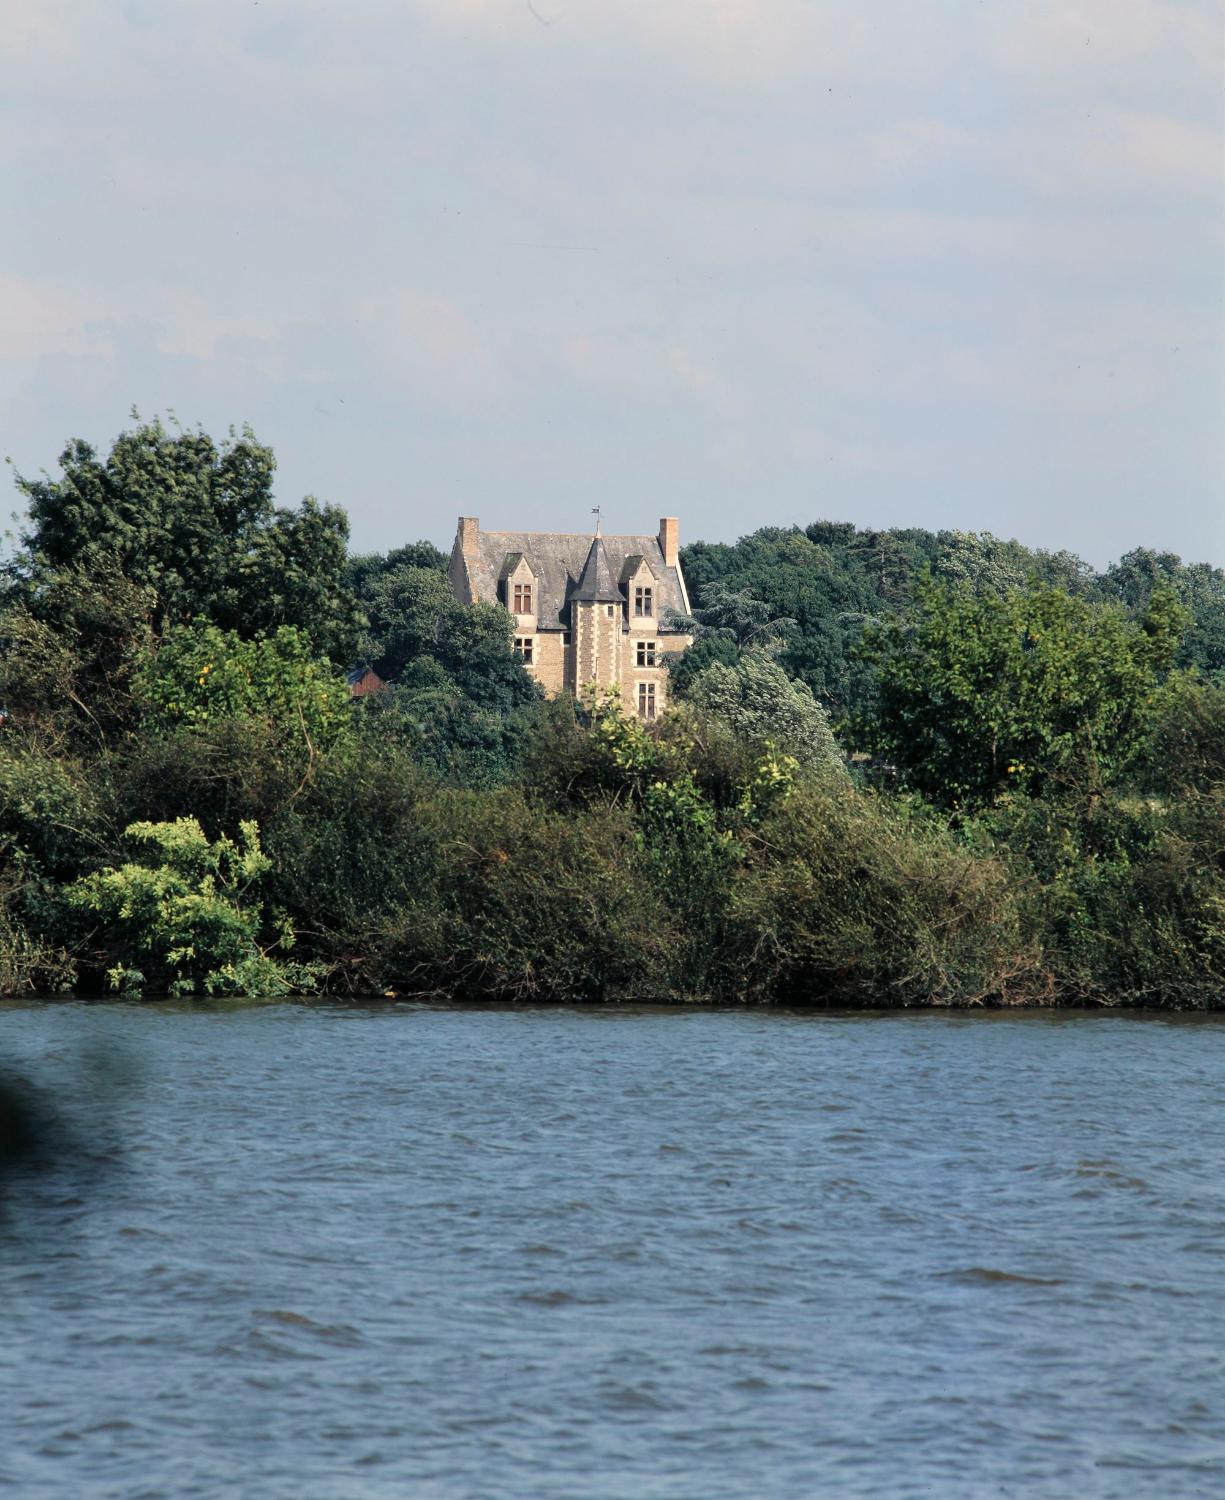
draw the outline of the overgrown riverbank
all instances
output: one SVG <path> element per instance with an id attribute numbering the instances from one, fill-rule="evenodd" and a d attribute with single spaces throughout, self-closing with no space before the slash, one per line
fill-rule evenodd
<path id="1" fill-rule="evenodd" d="M 673 676 L 674 709 L 651 725 L 624 717 L 612 701 L 545 702 L 512 650 L 512 621 L 497 605 L 457 606 L 429 543 L 377 558 L 348 558 L 343 514 L 310 502 L 294 513 L 271 506 L 271 456 L 247 435 L 225 445 L 151 426 L 126 435 L 105 463 L 77 447 L 64 454 L 64 479 L 29 483 L 30 525 L 0 601 L 0 991 L 407 994 L 503 1001 L 665 1000 L 866 1006 L 1068 1004 L 1216 1007 L 1225 995 L 1225 691 L 1220 674 L 1225 577 L 1160 569 L 1129 600 L 1038 553 L 1028 575 L 950 577 L 939 552 L 919 557 L 903 588 L 883 572 L 874 614 L 823 619 L 809 600 L 788 620 L 713 548 L 692 551 L 702 585 L 693 646 Z M 829 579 L 834 545 L 799 540 L 790 550 L 798 579 Z M 351 702 L 342 667 L 370 661 L 392 685 L 378 696 Z M 844 535 L 847 574 L 863 560 Z"/>

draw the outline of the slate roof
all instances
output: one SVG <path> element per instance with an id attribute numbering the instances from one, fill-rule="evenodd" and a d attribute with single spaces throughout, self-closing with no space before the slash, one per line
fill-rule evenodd
<path id="1" fill-rule="evenodd" d="M 580 600 L 586 602 L 622 602 L 625 596 L 619 585 L 614 581 L 602 537 L 596 536 L 593 540 L 577 587 L 570 595 L 571 600 Z"/>
<path id="2" fill-rule="evenodd" d="M 657 593 L 655 607 L 660 633 L 668 633 L 664 623 L 670 614 L 688 615 L 690 609 L 678 568 L 666 567 L 657 536 L 636 535 L 592 537 L 590 533 L 570 534 L 479 531 L 478 554 L 465 562 L 473 600 L 502 603 L 499 586 L 509 554 L 522 554 L 536 577 L 538 627 L 546 630 L 570 627 L 569 601 L 588 586 L 588 564 L 596 553 L 594 573 L 589 585 L 597 591 L 582 597 L 626 603 L 626 589 L 616 581 L 632 576 L 633 568 L 626 569 L 627 559 L 642 557 L 653 576 Z"/>

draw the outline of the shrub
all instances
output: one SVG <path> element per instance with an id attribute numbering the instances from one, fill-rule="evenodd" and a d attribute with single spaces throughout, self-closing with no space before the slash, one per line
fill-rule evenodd
<path id="1" fill-rule="evenodd" d="M 304 943 L 329 968 L 332 983 L 359 991 L 386 990 L 474 999 L 574 1001 L 668 994 L 677 935 L 644 868 L 633 817 L 623 808 L 590 808 L 581 817 L 550 810 L 530 801 L 521 789 L 467 790 L 443 786 L 422 773 L 406 752 L 387 749 L 377 758 L 330 766 L 297 805 L 269 828 L 269 846 L 278 861 L 277 894 L 293 912 Z"/>
<path id="2" fill-rule="evenodd" d="M 807 782 L 768 814 L 750 845 L 749 858 L 737 874 L 726 912 L 718 991 L 725 999 L 870 1006 L 1013 1003 L 1042 995 L 1036 946 L 1025 937 L 1004 864 L 957 847 L 942 824 L 849 788 L 845 782 Z"/>
<path id="3" fill-rule="evenodd" d="M 67 991 L 73 986 L 77 970 L 66 948 L 31 931 L 24 918 L 21 899 L 26 890 L 19 871 L 10 868 L 0 878 L 0 995 L 12 995 L 22 993 Z"/>
<path id="4" fill-rule="evenodd" d="M 1172 798 L 1114 791 L 1089 806 L 1040 801 L 1017 803 L 994 814 L 983 836 L 1010 861 L 1026 925 L 1039 942 L 1056 1001 L 1178 1008 L 1214 1008 L 1225 991 L 1225 786 Z"/>
<path id="5" fill-rule="evenodd" d="M 257 825 L 243 822 L 238 843 L 224 837 L 210 843 L 195 818 L 182 818 L 169 823 L 133 823 L 124 832 L 139 852 L 136 860 L 77 879 L 65 892 L 70 905 L 99 919 L 98 937 L 111 964 L 107 972 L 112 989 L 134 994 L 146 989 L 176 995 L 203 993 L 260 997 L 286 994 L 312 986 L 313 974 L 307 967 L 274 959 L 257 944 L 263 917 L 262 904 L 251 899 L 250 888 L 271 868 L 261 849 Z M 287 949 L 293 945 L 293 930 L 285 921 L 279 925 L 274 946 Z"/>

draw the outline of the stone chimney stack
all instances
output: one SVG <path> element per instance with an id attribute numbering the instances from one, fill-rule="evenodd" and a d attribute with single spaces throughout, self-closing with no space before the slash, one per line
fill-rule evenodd
<path id="1" fill-rule="evenodd" d="M 480 529 L 479 518 L 460 516 L 458 524 L 457 540 L 459 548 L 465 559 L 472 563 L 476 562 L 479 556 L 479 541 Z"/>
<path id="2" fill-rule="evenodd" d="M 677 567 L 679 560 L 679 520 L 673 517 L 660 518 L 658 538 L 666 567 Z"/>

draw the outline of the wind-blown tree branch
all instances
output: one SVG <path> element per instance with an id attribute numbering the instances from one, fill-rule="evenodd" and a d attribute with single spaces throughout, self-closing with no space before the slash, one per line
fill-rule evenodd
<path id="1" fill-rule="evenodd" d="M 760 744 L 769 743 L 807 768 L 826 770 L 845 770 L 845 763 L 834 739 L 826 713 L 806 685 L 788 677 L 781 667 L 761 651 L 748 651 L 733 666 L 715 662 L 700 673 L 689 689 L 688 700 L 696 709 L 724 723 L 743 740 Z"/>
<path id="2" fill-rule="evenodd" d="M 202 430 L 169 430 L 156 419 L 119 434 L 105 460 L 84 440 L 70 440 L 60 458 L 61 478 L 15 476 L 28 508 L 28 528 L 21 537 L 26 552 L 18 561 L 20 592 L 36 613 L 49 579 L 69 570 L 96 577 L 113 566 L 131 583 L 153 591 L 155 624 L 160 631 L 199 617 L 249 637 L 287 624 L 306 632 L 314 649 L 342 662 L 354 651 L 361 623 L 357 600 L 345 581 L 347 519 L 341 509 L 307 498 L 297 510 L 275 507 L 272 490 L 275 456 L 247 427 L 218 444 Z"/>

